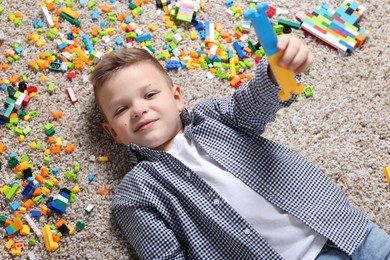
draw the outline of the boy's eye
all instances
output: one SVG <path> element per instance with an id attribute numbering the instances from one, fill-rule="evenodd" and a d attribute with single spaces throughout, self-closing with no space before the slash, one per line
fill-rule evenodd
<path id="1" fill-rule="evenodd" d="M 116 112 L 115 115 L 118 115 L 125 111 L 127 109 L 124 107 L 119 108 Z"/>
<path id="2" fill-rule="evenodd" d="M 146 93 L 145 98 L 148 99 L 152 98 L 153 97 L 159 93 L 158 91 L 153 91 Z"/>
<path id="3" fill-rule="evenodd" d="M 146 94 L 146 98 L 149 99 L 156 95 L 158 93 L 156 92 L 150 92 Z"/>

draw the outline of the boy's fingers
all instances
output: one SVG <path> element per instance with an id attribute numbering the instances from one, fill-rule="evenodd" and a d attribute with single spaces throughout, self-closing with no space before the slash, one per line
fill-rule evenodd
<path id="1" fill-rule="evenodd" d="M 290 64 L 300 50 L 299 51 L 300 45 L 295 43 L 293 38 L 291 38 L 291 39 L 288 43 L 285 49 L 284 48 L 284 53 L 282 57 L 280 58 L 279 63 L 280 66 L 284 67 Z M 284 42 L 281 43 L 284 44 Z"/>
<path id="2" fill-rule="evenodd" d="M 306 48 L 300 48 L 296 54 L 292 59 L 288 65 L 289 69 L 294 72 L 297 73 L 298 70 L 300 70 L 300 68 L 304 68 L 308 66 L 312 63 L 313 59 L 313 56 L 311 52 Z"/>
<path id="3" fill-rule="evenodd" d="M 278 39 L 277 46 L 278 50 L 283 51 L 287 48 L 290 38 L 290 36 L 286 35 L 281 35 Z"/>

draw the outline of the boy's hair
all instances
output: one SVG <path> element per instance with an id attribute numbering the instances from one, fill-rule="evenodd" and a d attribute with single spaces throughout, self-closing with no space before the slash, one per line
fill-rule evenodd
<path id="1" fill-rule="evenodd" d="M 89 78 L 90 82 L 93 86 L 95 98 L 99 106 L 99 102 L 97 99 L 97 93 L 101 87 L 111 79 L 116 73 L 118 71 L 124 68 L 145 62 L 150 62 L 166 79 L 169 86 L 173 86 L 172 80 L 164 68 L 155 57 L 151 55 L 148 51 L 140 48 L 123 48 L 104 55 Z"/>

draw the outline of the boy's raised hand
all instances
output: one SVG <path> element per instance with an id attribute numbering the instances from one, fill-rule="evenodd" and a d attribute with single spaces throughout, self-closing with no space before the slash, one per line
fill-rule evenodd
<path id="1" fill-rule="evenodd" d="M 314 59 L 314 55 L 312 53 L 308 48 L 301 40 L 294 36 L 283 34 L 278 38 L 277 47 L 280 51 L 284 51 L 283 56 L 279 60 L 279 65 L 282 67 L 288 67 L 294 74 L 299 74 L 305 71 L 312 63 Z"/>

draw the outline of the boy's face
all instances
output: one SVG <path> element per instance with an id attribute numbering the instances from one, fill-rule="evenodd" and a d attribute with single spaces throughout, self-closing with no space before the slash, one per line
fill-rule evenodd
<path id="1" fill-rule="evenodd" d="M 161 73 L 150 62 L 146 62 L 126 67 L 120 70 L 98 91 L 97 96 L 101 109 L 105 116 L 107 121 L 103 123 L 103 127 L 111 136 L 118 143 L 127 145 L 131 143 L 157 150 L 166 150 L 170 148 L 174 138 L 183 128 L 180 116 L 183 106 L 182 94 L 179 87 L 176 86 L 172 87 L 168 85 L 167 81 Z"/>

